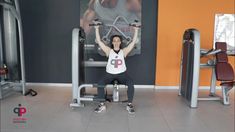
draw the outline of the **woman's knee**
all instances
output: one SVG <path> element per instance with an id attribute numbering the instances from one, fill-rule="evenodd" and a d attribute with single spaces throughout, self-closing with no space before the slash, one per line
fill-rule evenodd
<path id="1" fill-rule="evenodd" d="M 134 83 L 132 79 L 127 79 L 126 81 L 127 85 L 134 85 Z"/>

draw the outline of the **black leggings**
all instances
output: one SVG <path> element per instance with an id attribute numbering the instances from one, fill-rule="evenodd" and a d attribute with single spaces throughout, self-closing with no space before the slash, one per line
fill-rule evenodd
<path id="1" fill-rule="evenodd" d="M 107 84 L 112 84 L 110 83 L 114 80 L 119 80 L 117 81 L 121 84 L 127 85 L 128 87 L 127 93 L 128 97 L 128 102 L 131 103 L 132 103 L 134 94 L 134 84 L 132 80 L 126 72 L 118 74 L 112 74 L 106 73 L 104 77 L 98 82 L 98 98 L 100 99 L 104 99 L 105 97 L 105 93 L 104 88 L 106 85 Z"/>

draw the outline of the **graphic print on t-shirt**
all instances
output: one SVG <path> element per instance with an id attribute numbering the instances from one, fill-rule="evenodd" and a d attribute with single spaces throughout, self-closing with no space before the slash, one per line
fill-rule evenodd
<path id="1" fill-rule="evenodd" d="M 110 63 L 112 63 L 110 64 L 114 66 L 114 68 L 118 68 L 119 65 L 122 65 L 122 60 L 120 59 L 112 59 Z M 117 57 L 118 56 L 114 57 L 117 58 Z"/>
<path id="2" fill-rule="evenodd" d="M 126 65 L 125 63 L 123 50 L 120 50 L 118 53 L 118 54 L 112 49 L 109 54 L 108 61 L 106 68 L 106 72 L 110 73 L 111 74 L 118 74 L 126 71 Z"/>

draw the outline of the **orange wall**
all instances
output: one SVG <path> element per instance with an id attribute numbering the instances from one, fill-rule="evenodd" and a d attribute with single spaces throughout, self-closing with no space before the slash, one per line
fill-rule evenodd
<path id="1" fill-rule="evenodd" d="M 199 30 L 201 35 L 201 48 L 209 49 L 212 48 L 214 27 L 214 20 L 215 14 L 220 13 L 227 13 L 234 14 L 234 0 L 159 0 L 158 14 L 158 21 L 157 52 L 156 79 L 155 84 L 161 86 L 175 86 L 179 84 L 179 76 L 180 62 L 182 43 L 182 35 L 186 28 L 195 28 Z M 200 75 L 200 85 L 209 85 L 211 75 L 210 74 L 210 70 L 206 69 L 202 69 Z M 234 59 L 230 58 L 230 62 L 234 64 Z"/>

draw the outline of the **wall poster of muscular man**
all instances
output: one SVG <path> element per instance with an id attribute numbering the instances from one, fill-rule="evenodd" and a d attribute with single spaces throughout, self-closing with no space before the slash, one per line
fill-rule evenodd
<path id="1" fill-rule="evenodd" d="M 125 47 L 132 41 L 133 33 L 134 33 L 133 28 L 129 25 L 132 24 L 140 24 L 141 22 L 141 9 L 142 3 L 141 5 L 142 0 L 80 0 L 80 25 L 84 30 L 86 34 L 85 50 L 86 58 L 88 59 L 97 61 L 96 56 L 104 56 L 104 54 L 99 48 L 95 41 L 95 31 L 93 27 L 88 25 L 93 24 L 98 22 L 103 24 L 100 26 L 101 37 L 105 44 L 109 45 L 109 39 L 112 35 L 117 34 L 122 36 L 123 38 L 124 45 L 121 47 Z M 131 56 L 136 54 L 140 54 L 141 52 L 141 30 L 139 30 L 139 33 L 137 42 L 134 49 L 132 51 L 129 55 Z"/>

